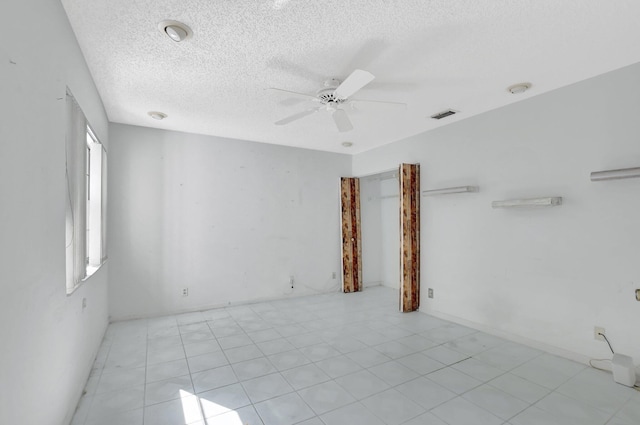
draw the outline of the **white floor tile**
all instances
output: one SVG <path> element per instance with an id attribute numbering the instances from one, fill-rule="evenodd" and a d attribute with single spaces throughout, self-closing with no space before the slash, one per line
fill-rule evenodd
<path id="1" fill-rule="evenodd" d="M 210 330 L 208 324 L 205 322 L 201 322 L 192 324 L 184 325 L 179 325 L 178 328 L 180 334 L 183 334 L 197 332 L 209 332 Z"/>
<path id="2" fill-rule="evenodd" d="M 426 375 L 427 378 L 452 391 L 458 394 L 462 394 L 482 384 L 482 382 L 452 368 L 444 368 L 430 374 Z"/>
<path id="3" fill-rule="evenodd" d="M 287 381 L 291 384 L 293 388 L 297 390 L 315 385 L 319 383 L 325 382 L 331 379 L 330 377 L 314 364 L 305 365 L 290 369 L 281 372 Z"/>
<path id="4" fill-rule="evenodd" d="M 415 353 L 408 356 L 397 359 L 399 363 L 409 368 L 419 374 L 424 375 L 446 367 L 447 366 L 427 356 L 422 353 Z"/>
<path id="5" fill-rule="evenodd" d="M 266 329 L 260 331 L 252 332 L 248 332 L 247 334 L 251 340 L 255 343 L 257 343 L 271 340 L 278 339 L 283 336 L 274 329 Z"/>
<path id="6" fill-rule="evenodd" d="M 146 382 L 149 383 L 186 375 L 190 374 L 186 359 L 182 359 L 173 361 L 151 365 L 146 368 Z"/>
<path id="7" fill-rule="evenodd" d="M 203 418 L 198 399 L 196 396 L 189 396 L 182 398 L 145 407 L 144 412 L 144 425 L 192 425 L 201 422 Z"/>
<path id="8" fill-rule="evenodd" d="M 405 357 L 420 350 L 408 346 L 401 343 L 396 340 L 391 341 L 374 346 L 375 349 L 388 357 L 393 359 L 397 359 L 401 357 Z"/>
<path id="9" fill-rule="evenodd" d="M 514 374 L 545 387 L 551 389 L 555 389 L 567 381 L 573 376 L 582 370 L 585 367 L 577 363 L 548 354 L 543 354 L 516 368 L 510 372 Z"/>
<path id="10" fill-rule="evenodd" d="M 146 384 L 145 393 L 145 405 L 147 406 L 180 398 L 194 394 L 194 390 L 190 376 L 183 376 Z"/>
<path id="11" fill-rule="evenodd" d="M 95 390 L 96 395 L 106 392 L 124 389 L 145 384 L 145 367 L 137 368 L 122 370 L 117 370 L 104 373 L 100 376 L 99 381 Z"/>
<path id="12" fill-rule="evenodd" d="M 363 367 L 367 368 L 387 362 L 391 359 L 373 348 L 369 347 L 345 354 L 350 358 L 355 361 Z"/>
<path id="13" fill-rule="evenodd" d="M 481 424 L 529 425 L 636 425 L 640 423 L 640 393 L 614 383 L 611 376 L 576 363 L 418 312 L 402 314 L 396 311 L 397 291 L 378 286 L 350 296 L 334 293 L 287 299 L 144 320 L 113 323 L 108 328 L 71 425 L 166 425 L 353 425 L 364 424 L 443 425 Z"/>
<path id="14" fill-rule="evenodd" d="M 312 386 L 298 391 L 298 393 L 306 403 L 318 415 L 331 411 L 350 403 L 355 402 L 355 400 L 346 390 L 341 387 L 334 381 L 330 381 Z"/>
<path id="15" fill-rule="evenodd" d="M 214 339 L 213 333 L 209 330 L 207 325 L 206 330 L 201 330 L 184 334 L 181 335 L 183 343 L 184 344 L 194 343 Z"/>
<path id="16" fill-rule="evenodd" d="M 579 373 L 557 389 L 557 392 L 568 396 L 612 415 L 618 411 L 635 392 L 631 389 L 623 386 L 613 381 L 612 374 L 594 369 L 585 369 Z"/>
<path id="17" fill-rule="evenodd" d="M 265 425 L 291 425 L 311 418 L 315 415 L 309 406 L 295 393 L 291 393 L 256 404 L 255 407 Z"/>
<path id="18" fill-rule="evenodd" d="M 149 349 L 147 356 L 146 364 L 149 365 L 157 364 L 175 360 L 184 359 L 186 354 L 182 345 L 173 345 L 168 347 L 162 348 Z"/>
<path id="19" fill-rule="evenodd" d="M 488 383 L 488 384 L 530 404 L 533 404 L 549 394 L 550 390 L 518 376 L 508 373 L 496 378 Z"/>
<path id="20" fill-rule="evenodd" d="M 295 347 L 288 340 L 284 338 L 279 338 L 281 339 L 276 339 L 257 343 L 257 345 L 262 352 L 267 356 L 295 349 Z"/>
<path id="21" fill-rule="evenodd" d="M 390 389 L 372 396 L 361 401 L 361 403 L 365 406 L 376 416 L 382 420 L 385 424 L 392 425 L 399 425 L 426 412 L 425 409 L 395 389 Z"/>
<path id="22" fill-rule="evenodd" d="M 280 373 L 274 373 L 244 381 L 243 380 L 242 384 L 252 403 L 257 403 L 272 398 L 289 393 L 294 391 L 293 387 L 288 383 Z"/>
<path id="23" fill-rule="evenodd" d="M 542 410 L 535 406 L 532 406 L 521 413 L 510 419 L 509 423 L 513 425 L 567 425 L 572 424 L 571 422 L 567 422 L 567 418 L 559 417 L 549 412 Z M 579 423 L 575 423 L 576 425 L 580 425 Z"/>
<path id="24" fill-rule="evenodd" d="M 260 349 L 255 345 L 251 344 L 246 346 L 233 348 L 224 350 L 224 353 L 228 361 L 232 364 L 248 360 L 264 357 L 264 355 Z"/>
<path id="25" fill-rule="evenodd" d="M 219 344 L 222 349 L 226 349 L 239 347 L 253 344 L 253 341 L 245 334 L 239 334 L 241 335 L 236 335 L 219 338 L 217 340 Z"/>
<path id="26" fill-rule="evenodd" d="M 121 412 L 142 408 L 144 404 L 144 399 L 145 387 L 143 385 L 123 390 L 120 390 L 94 395 L 87 417 L 90 421 L 102 417 L 114 415 Z"/>
<path id="27" fill-rule="evenodd" d="M 365 344 L 353 338 L 338 336 L 326 339 L 327 343 L 340 352 L 344 354 L 351 353 L 368 347 Z"/>
<path id="28" fill-rule="evenodd" d="M 427 410 L 429 410 L 458 396 L 456 394 L 430 380 L 423 377 L 420 377 L 397 386 L 395 389 L 399 391 L 412 400 L 420 405 Z"/>
<path id="29" fill-rule="evenodd" d="M 292 344 L 294 347 L 299 348 L 317 344 L 321 339 L 317 332 L 311 332 L 309 333 L 301 334 L 292 336 L 287 338 L 288 342 Z"/>
<path id="30" fill-rule="evenodd" d="M 305 357 L 299 350 L 293 350 L 271 355 L 267 357 L 277 370 L 281 371 L 304 365 L 310 363 L 310 360 Z"/>
<path id="31" fill-rule="evenodd" d="M 184 349 L 187 357 L 192 357 L 212 352 L 220 351 L 221 347 L 216 340 L 209 340 L 201 342 L 186 344 L 184 345 Z"/>
<path id="32" fill-rule="evenodd" d="M 182 345 L 182 339 L 179 334 L 176 327 L 176 334 L 152 338 L 153 339 L 148 339 L 148 346 L 149 350 L 154 351 L 160 351 L 164 349 L 169 347 Z"/>
<path id="33" fill-rule="evenodd" d="M 631 397 L 620 410 L 615 416 L 616 422 L 617 420 L 620 424 L 631 425 L 635 425 L 640 423 L 640 394 L 636 394 Z"/>
<path id="34" fill-rule="evenodd" d="M 482 382 L 487 382 L 505 373 L 503 370 L 494 367 L 473 358 L 467 359 L 452 365 L 453 368 L 466 374 Z"/>
<path id="35" fill-rule="evenodd" d="M 191 374 L 191 376 L 195 391 L 198 394 L 205 391 L 214 389 L 232 384 L 238 382 L 238 380 L 231 366 L 223 366 L 218 368 L 208 370 L 201 372 Z"/>
<path id="36" fill-rule="evenodd" d="M 392 386 L 395 386 L 416 378 L 420 375 L 396 361 L 390 361 L 370 368 L 368 370 Z"/>
<path id="37" fill-rule="evenodd" d="M 232 384 L 227 386 L 197 394 L 205 417 L 209 418 L 226 413 L 251 404 L 249 398 L 240 384 Z"/>
<path id="38" fill-rule="evenodd" d="M 472 390 L 464 394 L 463 398 L 490 412 L 504 420 L 508 420 L 521 412 L 530 406 L 529 404 L 488 385 L 483 385 Z"/>
<path id="39" fill-rule="evenodd" d="M 322 420 L 318 422 L 318 425 L 381 425 L 385 424 L 363 405 L 360 403 L 353 403 L 332 411 L 321 416 Z"/>
<path id="40" fill-rule="evenodd" d="M 455 363 L 459 362 L 470 357 L 469 355 L 454 350 L 441 345 L 439 346 L 422 351 L 422 353 L 435 360 L 446 365 L 451 365 Z"/>
<path id="41" fill-rule="evenodd" d="M 601 425 L 605 424 L 611 415 L 605 412 L 599 410 L 585 403 L 573 399 L 567 396 L 554 392 L 549 395 L 538 402 L 535 406 L 550 413 L 555 416 L 563 418 L 569 423 L 579 423 L 585 425 Z"/>
<path id="42" fill-rule="evenodd" d="M 458 397 L 443 404 L 430 411 L 449 425 L 501 425 L 503 420 L 489 412 L 462 398 Z"/>
<path id="43" fill-rule="evenodd" d="M 344 388 L 353 396 L 358 400 L 361 400 L 375 394 L 383 391 L 389 388 L 389 385 L 381 379 L 367 370 L 360 370 L 354 373 L 337 378 L 335 380 L 340 386 Z"/>
<path id="44" fill-rule="evenodd" d="M 341 355 L 316 362 L 315 364 L 321 369 L 328 375 L 332 378 L 336 378 L 352 373 L 361 369 L 361 367 L 354 361 L 348 357 Z"/>
<path id="45" fill-rule="evenodd" d="M 245 406 L 223 414 L 206 419 L 206 425 L 264 425 L 261 419 L 253 406 Z"/>
<path id="46" fill-rule="evenodd" d="M 143 425 L 143 408 L 134 410 L 118 413 L 114 415 L 95 418 L 86 422 L 85 421 L 85 425 L 115 425 L 113 424 L 122 425 Z"/>
<path id="47" fill-rule="evenodd" d="M 232 365 L 234 371 L 239 380 L 242 381 L 254 378 L 276 372 L 275 368 L 266 357 L 259 358 L 237 363 Z"/>
<path id="48" fill-rule="evenodd" d="M 442 326 L 424 331 L 421 335 L 428 339 L 441 343 L 443 343 L 477 332 L 474 330 L 466 327 L 451 323 L 447 323 Z"/>
<path id="49" fill-rule="evenodd" d="M 229 364 L 229 363 L 223 351 L 217 351 L 209 353 L 187 358 L 189 368 L 192 373 L 200 372 L 206 370 L 215 368 Z"/>
<path id="50" fill-rule="evenodd" d="M 427 412 L 409 421 L 404 423 L 403 425 L 447 425 L 447 424 L 431 413 Z"/>
<path id="51" fill-rule="evenodd" d="M 312 361 L 315 362 L 340 355 L 342 354 L 330 345 L 326 343 L 318 344 L 301 348 L 300 351 L 308 358 Z"/>

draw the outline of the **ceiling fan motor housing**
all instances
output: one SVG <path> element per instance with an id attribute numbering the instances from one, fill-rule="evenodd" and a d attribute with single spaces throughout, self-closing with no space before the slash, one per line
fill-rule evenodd
<path id="1" fill-rule="evenodd" d="M 317 92 L 318 100 L 323 104 L 327 104 L 331 103 L 338 104 L 344 103 L 347 99 L 337 98 L 334 94 L 335 89 L 322 89 Z"/>

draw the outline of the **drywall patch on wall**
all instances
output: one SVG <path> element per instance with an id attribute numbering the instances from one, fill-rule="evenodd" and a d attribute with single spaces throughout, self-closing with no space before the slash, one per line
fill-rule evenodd
<path id="1" fill-rule="evenodd" d="M 421 311 L 438 312 L 508 334 L 517 335 L 584 356 L 601 358 L 611 355 L 606 344 L 593 339 L 593 325 L 604 326 L 617 351 L 632 356 L 640 363 L 636 324 L 640 322 L 640 310 L 633 294 L 639 279 L 637 264 L 640 223 L 638 219 L 640 180 L 634 179 L 606 182 L 591 182 L 588 175 L 592 171 L 639 166 L 640 102 L 640 65 L 634 65 L 355 156 L 352 171 L 360 176 L 391 167 L 401 162 L 416 162 L 422 165 L 422 187 L 427 188 L 479 185 L 479 193 L 422 198 L 422 282 L 435 289 L 435 299 L 428 299 L 426 290 L 422 292 Z M 490 205 L 493 200 L 562 195 L 564 203 L 561 207 L 533 210 L 493 210 Z"/>
<path id="2" fill-rule="evenodd" d="M 339 290 L 340 277 L 340 206 L 339 177 L 351 175 L 351 158 L 345 155 L 123 125 L 111 124 L 110 179 L 110 288 L 111 314 L 114 319 L 174 313 L 225 304 Z M 189 288 L 188 296 L 182 296 L 182 288 Z M 291 275 L 294 279 L 293 291 L 290 282 Z"/>

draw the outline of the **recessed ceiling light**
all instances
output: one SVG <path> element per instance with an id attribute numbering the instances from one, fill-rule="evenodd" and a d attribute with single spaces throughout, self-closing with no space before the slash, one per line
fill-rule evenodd
<path id="1" fill-rule="evenodd" d="M 531 83 L 520 83 L 511 86 L 506 89 L 512 94 L 519 94 L 523 93 L 532 87 Z"/>
<path id="2" fill-rule="evenodd" d="M 353 143 L 352 142 L 344 141 L 346 142 L 342 142 L 342 146 L 348 148 L 353 146 Z"/>
<path id="3" fill-rule="evenodd" d="M 168 117 L 167 116 L 165 113 L 164 113 L 156 111 L 151 111 L 147 113 L 150 117 L 156 120 L 162 120 Z"/>
<path id="4" fill-rule="evenodd" d="M 159 30 L 169 37 L 172 40 L 176 42 L 180 42 L 185 40 L 191 37 L 193 33 L 189 27 L 183 23 L 177 21 L 169 20 L 164 20 L 158 24 Z"/>

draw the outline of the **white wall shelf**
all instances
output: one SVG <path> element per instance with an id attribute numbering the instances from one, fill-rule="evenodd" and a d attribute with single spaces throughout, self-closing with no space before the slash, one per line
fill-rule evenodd
<path id="1" fill-rule="evenodd" d="M 562 197 L 543 197 L 539 198 L 517 199 L 510 200 L 492 201 L 492 208 L 515 208 L 538 207 L 546 207 L 557 206 L 562 205 Z"/>
<path id="2" fill-rule="evenodd" d="M 596 181 L 613 180 L 631 178 L 640 178 L 640 167 L 635 168 L 628 168 L 624 169 L 608 170 L 593 172 L 590 175 L 591 181 Z"/>
<path id="3" fill-rule="evenodd" d="M 474 192 L 479 192 L 479 186 L 461 186 L 459 187 L 444 188 L 440 189 L 426 190 L 422 191 L 422 196 L 432 196 L 452 194 Z"/>

